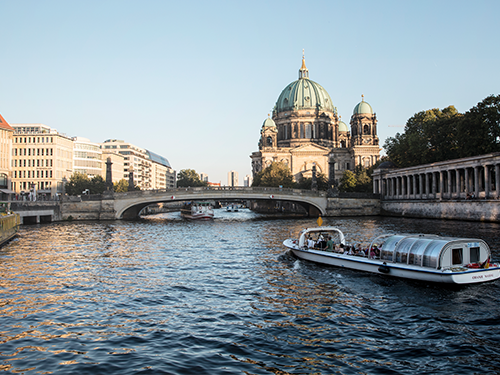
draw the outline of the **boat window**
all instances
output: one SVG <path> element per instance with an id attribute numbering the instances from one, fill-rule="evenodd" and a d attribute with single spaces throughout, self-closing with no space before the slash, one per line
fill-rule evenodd
<path id="1" fill-rule="evenodd" d="M 474 248 L 470 248 L 470 263 L 475 263 L 480 261 L 480 248 L 478 247 L 472 247 Z"/>
<path id="2" fill-rule="evenodd" d="M 438 264 L 438 259 L 440 252 L 446 241 L 437 240 L 433 239 L 434 240 L 430 240 L 424 252 L 423 257 L 423 261 L 422 266 L 427 267 L 436 268 Z"/>
<path id="3" fill-rule="evenodd" d="M 452 249 L 452 264 L 454 265 L 458 264 L 462 264 L 462 258 L 463 260 L 462 253 L 462 249 L 460 248 L 455 248 L 457 249 Z"/>

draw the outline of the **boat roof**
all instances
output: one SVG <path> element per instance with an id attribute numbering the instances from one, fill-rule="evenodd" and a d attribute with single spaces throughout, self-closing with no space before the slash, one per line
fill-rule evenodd
<path id="1" fill-rule="evenodd" d="M 331 226 L 327 226 L 323 227 L 319 227 L 309 228 L 304 229 L 300 232 L 299 245 L 300 246 L 304 246 L 305 242 L 306 235 L 310 234 L 311 233 L 322 233 L 335 232 L 338 234 L 338 238 L 340 242 L 340 243 L 344 244 L 345 242 L 345 238 L 343 233 L 339 228 Z"/>

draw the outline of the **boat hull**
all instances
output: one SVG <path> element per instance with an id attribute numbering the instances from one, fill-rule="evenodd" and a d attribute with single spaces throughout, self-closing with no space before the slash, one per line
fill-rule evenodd
<path id="1" fill-rule="evenodd" d="M 455 284 L 470 284 L 496 280 L 500 278 L 500 267 L 495 267 L 480 269 L 467 269 L 455 272 L 450 270 L 440 270 L 409 265 L 407 266 L 396 263 L 388 263 L 375 259 L 368 259 L 365 257 L 355 256 L 310 249 L 301 249 L 291 240 L 285 240 L 284 245 L 290 249 L 296 257 L 306 260 L 322 264 L 339 267 L 385 275 L 429 282 Z"/>
<path id="2" fill-rule="evenodd" d="M 181 216 L 184 218 L 191 220 L 209 220 L 213 219 L 214 215 L 212 214 L 207 213 L 197 214 L 187 214 L 181 213 Z"/>
<path id="3" fill-rule="evenodd" d="M 0 247 L 6 243 L 16 236 L 19 228 L 20 222 L 20 214 L 11 214 L 0 216 Z"/>

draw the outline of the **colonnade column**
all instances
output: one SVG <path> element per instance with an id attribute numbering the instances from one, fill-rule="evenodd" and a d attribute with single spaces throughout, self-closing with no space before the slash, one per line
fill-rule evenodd
<path id="1" fill-rule="evenodd" d="M 485 184 L 484 188 L 485 194 L 485 199 L 489 198 L 490 192 L 490 169 L 488 165 L 485 165 L 484 168 L 484 180 Z"/>
<path id="2" fill-rule="evenodd" d="M 447 186 L 448 184 L 448 189 L 449 199 L 453 198 L 452 197 L 452 177 L 451 179 L 452 174 L 450 170 L 447 170 L 447 175 L 448 181 Z"/>
<path id="3" fill-rule="evenodd" d="M 496 164 L 495 167 L 495 178 L 496 196 L 498 198 L 500 198 L 500 164 Z"/>
<path id="4" fill-rule="evenodd" d="M 442 200 L 444 197 L 444 178 L 443 180 L 444 173 L 443 171 L 439 171 L 439 183 L 440 199 Z"/>
<path id="5" fill-rule="evenodd" d="M 425 173 L 425 188 L 426 198 L 429 198 L 429 173 Z"/>
<path id="6" fill-rule="evenodd" d="M 474 168 L 474 187 L 475 197 L 478 198 L 479 198 L 479 168 L 480 167 L 476 166 Z"/>
<path id="7" fill-rule="evenodd" d="M 467 166 L 464 170 L 464 175 L 465 191 L 467 195 L 470 191 L 469 173 Z"/>
<path id="8" fill-rule="evenodd" d="M 416 191 L 416 176 L 418 175 L 413 175 L 413 195 L 415 199 L 417 195 L 416 193 L 417 189 Z"/>
<path id="9" fill-rule="evenodd" d="M 437 188 L 437 184 L 436 177 L 434 172 L 431 172 L 431 187 L 432 185 L 431 193 L 432 193 L 434 198 L 436 198 Z"/>
<path id="10" fill-rule="evenodd" d="M 460 198 L 461 189 L 460 178 L 460 170 L 458 169 L 455 170 L 456 180 L 456 186 L 457 198 Z"/>
<path id="11" fill-rule="evenodd" d="M 419 198 L 422 199 L 423 197 L 423 188 L 424 178 L 422 174 L 419 174 Z"/>

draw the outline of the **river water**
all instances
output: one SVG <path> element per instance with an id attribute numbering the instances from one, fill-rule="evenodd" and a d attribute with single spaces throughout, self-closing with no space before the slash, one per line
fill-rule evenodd
<path id="1" fill-rule="evenodd" d="M 11 373 L 34 374 L 68 373 L 81 374 L 445 374 L 500 374 L 500 282 L 452 288 L 323 266 L 295 259 L 282 245 L 283 240 L 306 226 L 315 226 L 314 219 L 269 219 L 249 211 L 229 213 L 218 210 L 214 222 L 190 222 L 182 220 L 177 213 L 152 216 L 140 221 L 57 223 L 22 227 L 18 237 L 0 250 L 0 369 Z M 500 259 L 499 224 L 392 218 L 364 217 L 360 218 L 325 218 L 324 223 L 340 227 L 350 242 L 364 242 L 381 233 L 429 233 L 483 238 L 491 245 L 495 261 Z"/>

